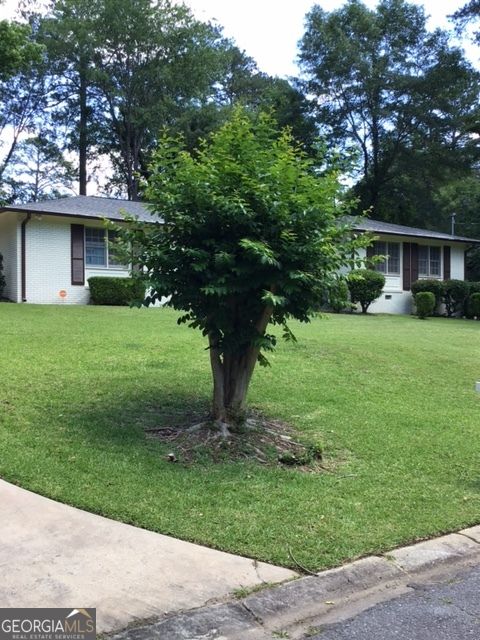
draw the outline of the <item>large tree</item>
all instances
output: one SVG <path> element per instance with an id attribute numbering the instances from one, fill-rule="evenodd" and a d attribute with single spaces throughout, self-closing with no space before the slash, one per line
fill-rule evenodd
<path id="1" fill-rule="evenodd" d="M 39 135 L 21 141 L 16 148 L 12 163 L 4 175 L 4 181 L 5 199 L 9 202 L 35 202 L 74 194 L 74 182 L 76 175 L 75 169 L 71 162 L 67 160 L 61 150 L 46 135 Z"/>
<path id="2" fill-rule="evenodd" d="M 252 120 L 243 109 L 237 108 L 228 122 L 201 144 L 198 152 L 186 153 L 181 140 L 164 136 L 154 156 L 146 193 L 157 224 L 132 225 L 125 238 L 138 250 L 137 262 L 148 281 L 150 293 L 146 300 L 147 305 L 168 296 L 168 305 L 184 313 L 180 320 L 201 331 L 207 337 L 214 385 L 213 416 L 227 433 L 229 423 L 244 419 L 248 386 L 256 363 L 266 364 L 265 354 L 276 346 L 276 336 L 268 330 L 269 325 L 279 325 L 287 339 L 293 337 L 287 323 L 290 317 L 306 322 L 322 300 L 326 285 L 336 278 L 339 270 L 352 262 L 355 249 L 367 242 L 366 238 L 356 238 L 340 219 L 348 208 L 342 201 L 336 170 L 321 169 L 296 145 L 288 129 L 278 133 L 273 117 L 263 114 Z"/>
<path id="3" fill-rule="evenodd" d="M 46 94 L 42 60 L 43 48 L 34 41 L 31 26 L 24 24 L 3 20 L 0 23 L 0 198 L 4 197 L 3 178 L 4 173 L 11 163 L 17 146 L 22 136 L 34 126 L 34 121 L 39 114 Z"/>
<path id="4" fill-rule="evenodd" d="M 356 149 L 360 158 L 359 173 L 355 190 L 359 198 L 359 210 L 370 208 L 373 216 L 406 223 L 419 222 L 433 215 L 428 194 L 452 174 L 457 178 L 461 169 L 470 171 L 476 160 L 477 150 L 472 142 L 471 129 L 479 110 L 479 76 L 465 60 L 459 50 L 451 47 L 446 34 L 440 31 L 428 32 L 423 8 L 403 0 L 382 0 L 373 11 L 358 0 L 349 0 L 341 9 L 328 13 L 316 5 L 308 15 L 305 35 L 301 42 L 300 63 L 306 78 L 305 89 L 312 97 L 312 105 L 320 125 L 330 136 L 330 140 L 344 147 Z M 405 185 L 415 185 L 410 194 L 405 191 Z"/>
<path id="5" fill-rule="evenodd" d="M 88 174 L 87 169 L 88 159 L 92 156 L 97 137 L 95 123 L 101 119 L 100 109 L 93 82 L 93 62 L 98 39 L 95 27 L 99 19 L 99 3 L 88 0 L 56 0 L 50 3 L 48 14 L 39 19 L 39 28 L 38 39 L 45 44 L 48 60 L 48 71 L 54 91 L 54 99 L 56 106 L 51 115 L 55 125 L 61 129 L 67 148 L 78 153 L 78 178 L 80 195 L 87 195 Z"/>
<path id="6" fill-rule="evenodd" d="M 478 22 L 480 21 L 480 0 L 470 0 L 466 4 L 454 13 L 452 17 L 456 20 L 457 24 L 459 30 L 463 30 L 468 24 L 474 24 L 478 26 Z M 474 35 L 476 42 L 480 44 L 480 30 L 475 30 Z"/>

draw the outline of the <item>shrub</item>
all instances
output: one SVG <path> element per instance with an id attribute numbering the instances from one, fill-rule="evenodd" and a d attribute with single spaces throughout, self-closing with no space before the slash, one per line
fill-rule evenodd
<path id="1" fill-rule="evenodd" d="M 141 280 L 130 278 L 97 276 L 89 278 L 88 282 L 89 284 L 92 304 L 101 305 L 108 305 L 127 306 L 134 303 L 139 303 L 143 301 L 145 296 L 145 285 Z"/>
<path id="2" fill-rule="evenodd" d="M 436 305 L 436 301 L 435 296 L 432 292 L 428 291 L 423 291 L 415 294 L 415 299 L 416 311 L 417 315 L 420 319 L 424 319 L 428 316 L 432 315 L 435 309 Z"/>
<path id="3" fill-rule="evenodd" d="M 456 312 L 463 311 L 465 303 L 469 296 L 470 292 L 470 287 L 469 283 L 462 280 L 458 280 L 452 279 L 453 280 L 448 280 L 443 283 L 443 293 L 442 300 L 445 305 L 447 316 L 449 317 L 453 316 Z"/>
<path id="4" fill-rule="evenodd" d="M 348 277 L 348 286 L 352 303 L 360 303 L 362 309 L 362 313 L 366 313 L 371 303 L 377 299 L 381 295 L 385 282 L 385 276 L 381 273 L 373 270 L 365 269 L 359 269 L 351 272 Z"/>
<path id="5" fill-rule="evenodd" d="M 434 279 L 421 279 L 423 280 L 418 280 L 412 284 L 411 288 L 414 299 L 417 293 L 424 292 L 430 292 L 434 294 L 435 298 L 435 306 L 434 311 L 441 302 L 443 297 L 444 289 L 444 282 L 440 280 Z"/>
<path id="6" fill-rule="evenodd" d="M 1 253 L 0 254 L 0 299 L 2 298 L 4 290 L 6 286 L 6 282 L 5 277 L 3 271 L 3 257 Z"/>
<path id="7" fill-rule="evenodd" d="M 480 320 L 480 293 L 477 292 L 470 295 L 469 300 L 469 308 L 472 318 L 474 317 Z"/>
<path id="8" fill-rule="evenodd" d="M 466 318 L 470 319 L 474 318 L 471 307 L 471 303 L 470 299 L 472 294 L 476 293 L 480 293 L 480 282 L 468 282 L 469 290 L 469 294 L 464 302 L 463 314 Z"/>
<path id="9" fill-rule="evenodd" d="M 330 286 L 328 294 L 328 306 L 336 313 L 340 313 L 349 307 L 349 292 L 347 284 L 344 280 L 338 279 Z"/>

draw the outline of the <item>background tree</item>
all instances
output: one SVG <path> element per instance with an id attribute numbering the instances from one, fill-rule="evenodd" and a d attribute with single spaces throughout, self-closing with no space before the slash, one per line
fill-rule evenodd
<path id="1" fill-rule="evenodd" d="M 0 23 L 0 179 L 0 199 L 4 199 L 3 174 L 11 162 L 14 152 L 22 134 L 32 128 L 35 117 L 39 114 L 41 101 L 45 93 L 45 86 L 42 65 L 42 47 L 34 41 L 31 26 L 3 20 Z"/>
<path id="2" fill-rule="evenodd" d="M 353 237 L 349 228 L 339 222 L 347 207 L 340 201 L 340 190 L 335 169 L 319 172 L 318 165 L 295 144 L 289 131 L 278 132 L 273 117 L 263 114 L 252 121 L 244 110 L 236 108 L 231 119 L 192 154 L 184 151 L 182 141 L 164 137 L 154 155 L 146 195 L 156 216 L 164 222 L 153 225 L 133 225 L 125 238 L 139 248 L 138 263 L 147 272 L 150 292 L 146 305 L 169 295 L 168 305 L 185 313 L 180 321 L 200 330 L 208 339 L 214 385 L 213 416 L 227 433 L 229 423 L 244 419 L 247 391 L 256 362 L 266 363 L 264 352 L 275 348 L 276 336 L 266 331 L 269 325 L 281 325 L 285 339 L 294 338 L 286 322 L 292 317 L 305 323 L 323 298 L 325 288 L 341 267 L 351 263 L 354 250 L 369 240 Z"/>
<path id="3" fill-rule="evenodd" d="M 456 22 L 459 30 L 463 30 L 468 25 L 473 23 L 475 24 L 480 21 L 480 0 L 471 0 L 457 11 L 452 16 Z M 480 30 L 476 30 L 474 34 L 475 39 L 478 44 L 480 44 Z"/>
<path id="4" fill-rule="evenodd" d="M 42 135 L 26 139 L 19 143 L 12 163 L 4 176 L 4 186 L 6 193 L 7 202 L 35 202 L 74 194 L 74 183 L 77 173 L 72 163 L 67 160 L 61 150 L 45 136 Z"/>
<path id="5" fill-rule="evenodd" d="M 56 127 L 61 127 L 64 146 L 78 154 L 78 178 L 80 195 L 86 195 L 88 181 L 87 164 L 97 140 L 95 123 L 101 120 L 101 112 L 93 83 L 93 63 L 96 47 L 98 43 L 96 28 L 99 18 L 99 3 L 85 0 L 57 0 L 50 4 L 47 16 L 35 16 L 39 23 L 39 39 L 45 46 L 47 52 L 49 73 L 54 90 L 54 99 L 56 107 L 52 114 L 52 119 Z"/>
<path id="6" fill-rule="evenodd" d="M 16 22 L 4 20 L 0 20 L 0 81 L 4 81 L 22 71 L 26 71 L 31 66 L 32 62 L 40 60 L 42 50 L 38 43 L 34 42 L 31 37 L 32 34 L 30 26 Z"/>
<path id="7" fill-rule="evenodd" d="M 478 160 L 478 146 L 472 140 L 471 129 L 479 114 L 479 76 L 465 60 L 460 51 L 450 46 L 447 35 L 440 31 L 428 33 L 423 8 L 402 0 L 382 0 L 373 11 L 358 0 L 350 0 L 341 9 L 328 13 L 316 5 L 308 15 L 306 32 L 301 42 L 300 63 L 306 78 L 304 89 L 313 96 L 312 105 L 319 124 L 332 140 L 343 148 L 356 148 L 360 158 L 359 172 L 354 190 L 359 197 L 359 210 L 370 209 L 373 217 L 408 224 L 441 226 L 430 195 L 446 181 L 468 175 Z"/>

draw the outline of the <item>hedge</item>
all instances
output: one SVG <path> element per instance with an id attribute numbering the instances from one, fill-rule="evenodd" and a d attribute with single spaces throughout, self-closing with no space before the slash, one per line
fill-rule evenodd
<path id="1" fill-rule="evenodd" d="M 90 289 L 91 303 L 97 305 L 104 305 L 127 306 L 131 304 L 139 303 L 144 300 L 146 287 L 144 283 L 140 280 L 131 278 L 117 277 L 96 276 L 88 279 L 88 283 Z"/>

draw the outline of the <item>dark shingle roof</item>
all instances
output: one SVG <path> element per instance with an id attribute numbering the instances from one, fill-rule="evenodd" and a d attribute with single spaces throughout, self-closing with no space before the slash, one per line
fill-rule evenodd
<path id="1" fill-rule="evenodd" d="M 130 201 L 118 199 L 94 196 L 76 196 L 40 202 L 9 206 L 0 208 L 0 211 L 19 211 L 86 218 L 98 219 L 123 220 L 122 211 L 134 216 L 143 221 L 159 221 L 157 217 L 152 217 L 146 204 L 136 201 Z M 383 235 L 398 235 L 455 242 L 463 242 L 478 244 L 480 240 L 454 235 L 363 218 L 356 222 L 354 218 L 347 216 L 348 221 L 353 223 L 355 229 Z"/>
<path id="2" fill-rule="evenodd" d="M 145 204 L 135 201 L 130 201 L 118 199 L 94 196 L 75 196 L 72 197 L 18 205 L 13 205 L 1 208 L 0 211 L 21 211 L 37 213 L 80 217 L 85 218 L 119 220 L 123 220 L 122 211 L 134 216 L 143 221 L 150 221 L 154 220 Z"/>
<path id="3" fill-rule="evenodd" d="M 357 223 L 353 217 L 354 228 L 360 231 L 366 231 L 383 235 L 400 235 L 420 238 L 441 240 L 455 242 L 480 243 L 479 239 L 474 239 L 461 236 L 447 234 L 440 232 L 417 228 L 400 225 L 364 218 Z"/>

